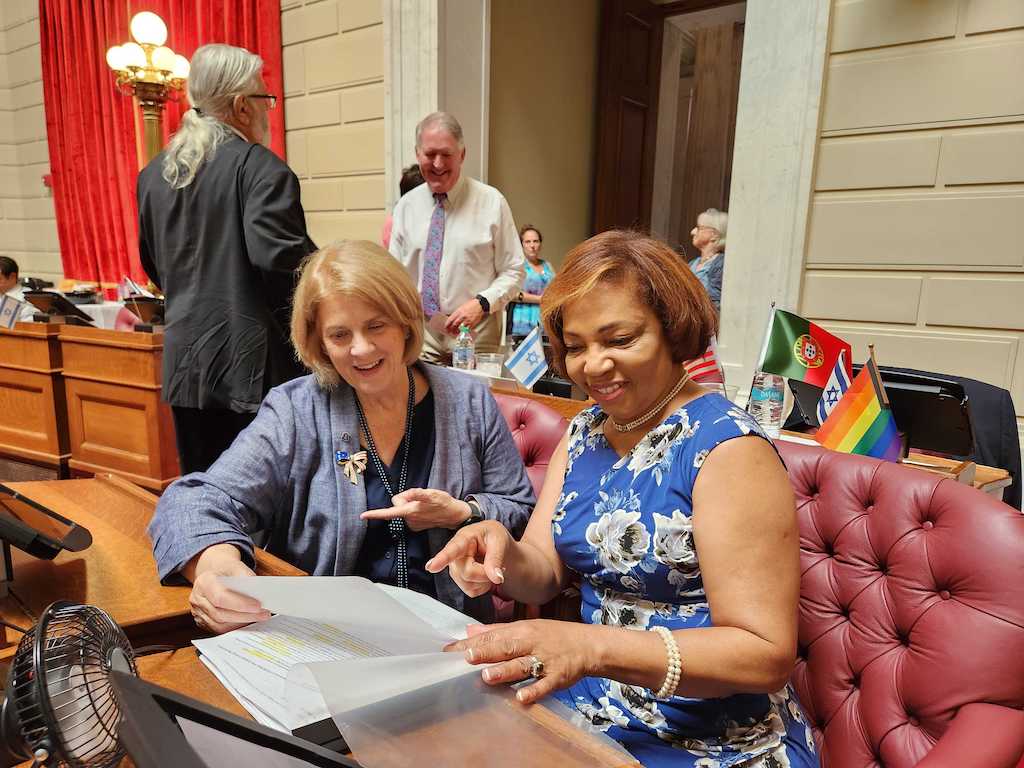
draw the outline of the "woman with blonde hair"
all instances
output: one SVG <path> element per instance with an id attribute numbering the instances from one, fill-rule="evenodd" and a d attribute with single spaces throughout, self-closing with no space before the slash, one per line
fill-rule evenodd
<path id="1" fill-rule="evenodd" d="M 471 629 L 471 637 L 450 646 L 475 664 L 486 664 L 482 679 L 493 686 L 535 678 L 515 695 L 526 704 L 551 693 L 625 747 L 645 766 L 705 768 L 811 768 L 817 765 L 811 731 L 787 682 L 795 662 L 799 581 L 799 541 L 792 490 L 778 454 L 754 421 L 724 398 L 689 381 L 683 363 L 703 352 L 718 320 L 704 290 L 671 248 L 634 232 L 607 231 L 575 247 L 545 293 L 540 308 L 557 367 L 597 403 L 576 416 L 551 461 L 537 506 L 521 541 L 488 521 L 461 531 L 427 566 L 432 573 L 447 569 L 467 594 L 484 594 L 497 582 L 507 596 L 529 604 L 544 604 L 578 578 L 582 595 L 582 623 L 536 620 Z"/>
<path id="2" fill-rule="evenodd" d="M 696 225 L 691 231 L 692 243 L 700 255 L 689 262 L 689 267 L 702 283 L 717 311 L 720 310 L 725 248 L 728 223 L 728 213 L 710 207 L 698 216 Z"/>
<path id="3" fill-rule="evenodd" d="M 467 599 L 449 577 L 426 573 L 425 564 L 463 524 L 488 519 L 515 535 L 521 533 L 534 501 L 532 489 L 506 424 L 485 381 L 418 361 L 423 341 L 423 317 L 419 295 L 403 267 L 378 245 L 364 241 L 343 241 L 316 252 L 304 262 L 292 309 L 291 337 L 299 358 L 312 373 L 271 390 L 253 422 L 207 471 L 179 478 L 162 496 L 149 529 L 161 580 L 183 576 L 194 584 L 190 603 L 197 623 L 218 633 L 268 616 L 256 601 L 225 589 L 220 577 L 253 574 L 253 535 L 263 530 L 269 551 L 314 575 L 357 575 L 423 592 L 480 619 L 490 619 L 491 598 Z"/>

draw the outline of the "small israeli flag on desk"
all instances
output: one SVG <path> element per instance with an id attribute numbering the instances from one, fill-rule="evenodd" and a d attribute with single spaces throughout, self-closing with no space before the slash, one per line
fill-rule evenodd
<path id="1" fill-rule="evenodd" d="M 12 328 L 19 318 L 23 307 L 25 303 L 6 295 L 0 295 L 0 327 L 5 328 Z"/>
<path id="2" fill-rule="evenodd" d="M 542 375 L 549 369 L 544 352 L 540 326 L 535 326 L 518 347 L 509 357 L 506 362 L 507 369 L 524 387 L 531 388 Z"/>
<path id="3" fill-rule="evenodd" d="M 823 392 L 817 407 L 817 414 L 819 425 L 823 424 L 831 412 L 851 385 L 851 380 L 847 370 L 847 363 L 845 357 L 845 350 L 841 350 Z"/>

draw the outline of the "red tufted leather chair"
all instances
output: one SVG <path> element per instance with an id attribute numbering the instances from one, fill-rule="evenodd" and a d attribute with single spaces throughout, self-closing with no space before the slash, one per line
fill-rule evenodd
<path id="1" fill-rule="evenodd" d="M 558 444 L 567 431 L 568 423 L 562 416 L 542 403 L 516 396 L 494 393 L 495 399 L 512 433 L 514 441 L 526 467 L 528 476 L 536 494 L 540 493 L 549 462 Z"/>
<path id="2" fill-rule="evenodd" d="M 778 442 L 796 495 L 801 537 L 801 590 L 798 662 L 792 679 L 815 732 L 823 767 L 886 766 L 1014 768 L 1024 749 L 1024 515 L 968 486 L 895 464 L 794 443 Z"/>

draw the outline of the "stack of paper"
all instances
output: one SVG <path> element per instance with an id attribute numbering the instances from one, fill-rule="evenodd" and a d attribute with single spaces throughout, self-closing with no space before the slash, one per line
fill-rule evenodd
<path id="1" fill-rule="evenodd" d="M 285 732 L 331 717 L 318 687 L 309 677 L 292 674 L 297 666 L 315 663 L 414 654 L 436 654 L 450 640 L 465 637 L 466 625 L 478 622 L 423 594 L 354 577 L 258 577 L 225 580 L 231 588 L 258 599 L 270 611 L 278 614 L 269 620 L 211 638 L 192 641 L 200 653 L 200 659 L 258 722 Z M 469 667 L 458 653 L 452 659 L 456 673 Z"/>

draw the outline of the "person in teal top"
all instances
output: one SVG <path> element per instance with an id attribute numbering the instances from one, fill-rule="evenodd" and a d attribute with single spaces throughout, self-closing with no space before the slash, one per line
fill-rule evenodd
<path id="1" fill-rule="evenodd" d="M 540 303 L 542 294 L 556 274 L 549 263 L 539 257 L 543 239 L 539 229 L 527 223 L 520 231 L 521 244 L 527 260 L 526 275 L 522 289 L 517 298 L 517 305 L 513 308 L 512 327 L 512 336 L 524 336 L 530 333 L 534 327 L 540 324 Z"/>

